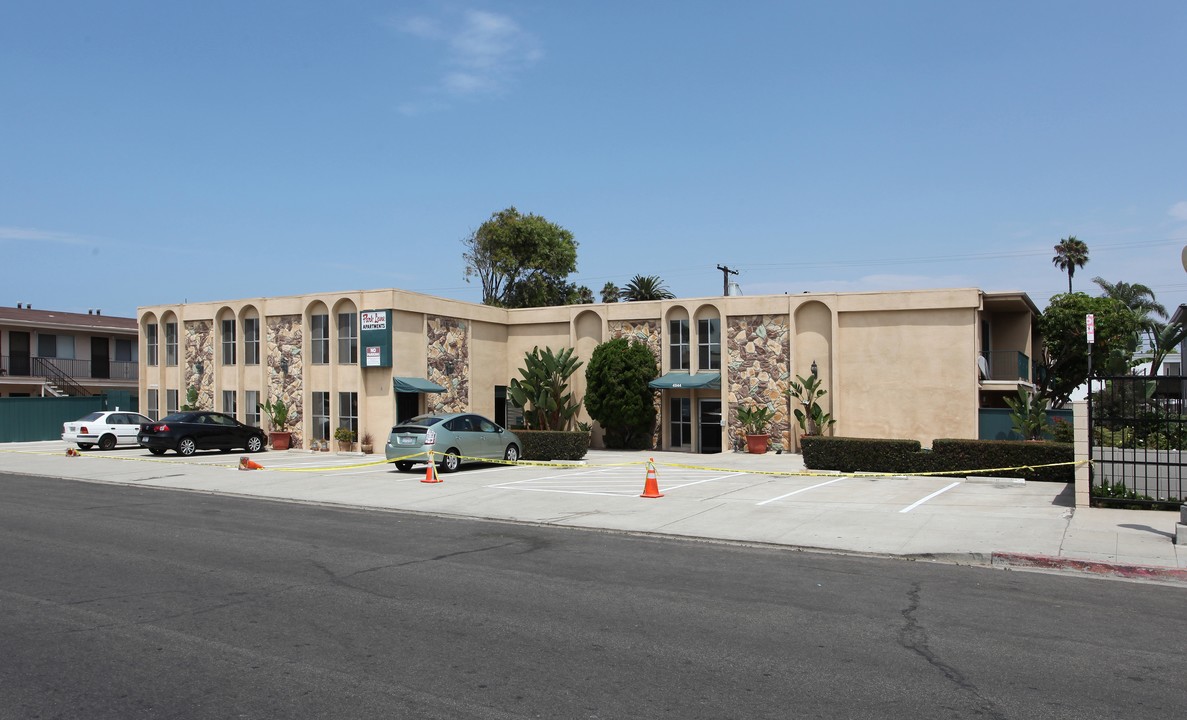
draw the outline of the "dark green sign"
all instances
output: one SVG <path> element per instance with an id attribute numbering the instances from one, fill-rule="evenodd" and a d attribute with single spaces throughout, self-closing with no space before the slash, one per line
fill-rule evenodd
<path id="1" fill-rule="evenodd" d="M 359 319 L 361 351 L 359 357 L 360 364 L 364 368 L 391 368 L 393 363 L 392 356 L 392 310 L 365 310 L 360 312 Z"/>

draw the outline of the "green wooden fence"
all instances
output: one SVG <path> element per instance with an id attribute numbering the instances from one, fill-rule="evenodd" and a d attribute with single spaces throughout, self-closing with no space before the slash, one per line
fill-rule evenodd
<path id="1" fill-rule="evenodd" d="M 16 442 L 60 439 L 63 423 L 81 418 L 91 412 L 108 409 L 108 396 L 50 398 L 32 397 L 0 398 L 0 442 Z M 121 409 L 133 409 L 120 405 Z M 111 403 L 113 410 L 117 404 Z"/>

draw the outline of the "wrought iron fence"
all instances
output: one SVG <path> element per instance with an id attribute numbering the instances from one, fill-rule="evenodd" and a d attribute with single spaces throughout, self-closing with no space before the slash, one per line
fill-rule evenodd
<path id="1" fill-rule="evenodd" d="M 1187 451 L 1187 417 L 1184 413 L 1182 387 L 1186 378 L 1176 377 L 1117 376 L 1090 379 L 1088 400 L 1093 503 L 1097 505 L 1150 507 L 1173 509 L 1184 502 L 1185 490 L 1182 454 Z"/>

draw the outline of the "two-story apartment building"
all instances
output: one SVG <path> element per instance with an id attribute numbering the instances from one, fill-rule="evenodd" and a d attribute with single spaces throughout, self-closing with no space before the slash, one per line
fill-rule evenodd
<path id="1" fill-rule="evenodd" d="M 533 347 L 574 348 L 586 362 L 599 343 L 624 335 L 647 345 L 657 358 L 657 448 L 709 453 L 737 447 L 742 437 L 735 413 L 740 403 L 769 404 L 776 412 L 770 430 L 772 440 L 792 449 L 797 440 L 787 389 L 791 380 L 816 370 L 828 391 L 823 404 L 837 418 L 836 435 L 919 439 L 926 444 L 939 437 L 977 437 L 980 408 L 1004 406 L 1002 398 L 1031 383 L 1038 339 L 1034 331 L 1035 306 L 1023 292 L 988 293 L 973 289 L 690 298 L 508 310 L 391 289 L 153 306 L 139 308 L 141 410 L 153 417 L 177 410 L 194 387 L 200 406 L 226 411 L 249 423 L 260 423 L 258 404 L 279 398 L 293 410 L 295 443 L 329 438 L 334 427 L 348 426 L 381 442 L 394 422 L 423 411 L 474 410 L 504 424 L 509 416 L 506 388 Z M 573 382 L 578 398 L 585 392 L 583 372 Z"/>
<path id="2" fill-rule="evenodd" d="M 85 314 L 35 309 L 20 302 L 16 307 L 0 307 L 0 397 L 88 396 L 117 391 L 127 393 L 134 399 L 137 393 L 139 358 L 138 327 L 136 319 L 104 315 L 96 309 Z"/>

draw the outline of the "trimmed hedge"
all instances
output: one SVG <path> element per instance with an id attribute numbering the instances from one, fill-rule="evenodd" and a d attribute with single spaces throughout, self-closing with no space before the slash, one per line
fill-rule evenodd
<path id="1" fill-rule="evenodd" d="M 1069 464 L 1052 467 L 1035 467 L 1057 463 L 1070 463 L 1074 461 L 1073 445 L 1066 443 L 955 439 L 936 439 L 931 450 L 923 450 L 919 441 L 834 437 L 806 437 L 801 439 L 803 460 L 809 469 L 898 474 L 945 473 L 1014 478 L 1019 477 L 1030 481 L 1074 482 L 1074 465 Z M 989 472 L 968 472 L 985 468 L 1016 468 Z"/>
<path id="2" fill-rule="evenodd" d="M 586 456 L 590 441 L 590 433 L 582 431 L 552 431 L 515 429 L 515 432 L 522 442 L 522 460 L 578 460 Z"/>

